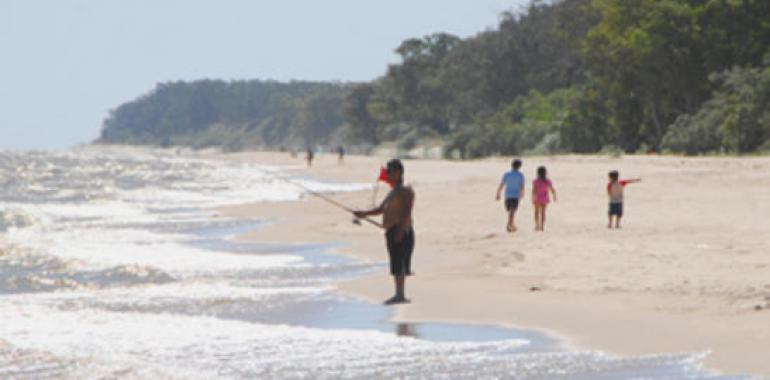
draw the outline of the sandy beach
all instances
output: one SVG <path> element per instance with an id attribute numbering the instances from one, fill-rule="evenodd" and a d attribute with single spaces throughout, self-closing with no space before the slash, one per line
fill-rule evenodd
<path id="1" fill-rule="evenodd" d="M 577 349 L 598 350 L 621 355 L 712 351 L 705 361 L 706 366 L 724 373 L 770 375 L 770 224 L 765 219 L 770 213 L 770 158 L 693 158 L 646 156 L 556 156 L 523 158 L 528 192 L 537 167 L 545 164 L 560 198 L 548 208 L 545 232 L 534 232 L 533 208 L 528 195 L 517 214 L 518 233 L 506 233 L 504 205 L 493 198 L 502 173 L 510 168 L 510 158 L 458 162 L 438 160 L 404 160 L 406 181 L 416 189 L 415 224 L 417 244 L 412 265 L 416 275 L 407 280 L 407 295 L 413 303 L 394 307 L 396 321 L 474 322 L 549 331 Z M 374 262 L 387 259 L 381 231 L 370 225 L 352 225 L 350 216 L 317 198 L 309 197 L 303 202 L 256 203 L 223 208 L 222 215 L 266 219 L 273 222 L 238 239 L 281 242 L 340 243 L 336 252 Z M 223 159 L 294 167 L 290 173 L 325 180 L 373 184 L 385 157 L 348 156 L 341 166 L 334 155 L 319 155 L 312 169 L 304 168 L 302 158 L 292 158 L 286 153 L 240 153 L 223 155 Z M 607 230 L 606 172 L 619 169 L 622 177 L 642 177 L 643 182 L 627 186 L 623 229 Z M 392 295 L 392 279 L 384 272 L 339 285 L 340 291 L 378 303 Z M 334 194 L 333 199 L 356 208 L 372 207 L 374 191 Z M 378 203 L 388 190 L 381 184 L 376 198 Z"/>

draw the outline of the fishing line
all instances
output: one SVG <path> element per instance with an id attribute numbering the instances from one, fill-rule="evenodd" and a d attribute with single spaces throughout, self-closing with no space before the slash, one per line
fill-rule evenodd
<path id="1" fill-rule="evenodd" d="M 348 212 L 352 213 L 356 212 L 353 209 L 337 201 L 328 197 L 321 193 L 311 189 L 306 186 L 296 182 L 290 179 L 277 175 L 265 170 L 262 170 L 267 174 L 275 178 L 297 187 L 312 195 L 317 197 L 331 204 Z M 382 224 L 367 217 L 353 219 L 355 224 L 360 224 L 359 220 L 362 219 L 367 222 L 371 224 L 380 228 L 384 228 Z"/>

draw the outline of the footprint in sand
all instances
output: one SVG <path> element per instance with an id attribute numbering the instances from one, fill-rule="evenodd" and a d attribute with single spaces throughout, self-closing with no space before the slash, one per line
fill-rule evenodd
<path id="1" fill-rule="evenodd" d="M 524 261 L 526 255 L 516 251 L 514 251 L 506 255 L 502 252 L 498 254 L 492 253 L 485 253 L 482 255 L 486 258 L 495 258 L 500 259 L 505 262 L 509 261 L 513 261 L 518 262 Z"/>
<path id="2" fill-rule="evenodd" d="M 524 261 L 525 257 L 525 255 L 519 252 L 515 251 L 513 251 L 512 253 L 511 251 L 511 256 L 517 261 L 519 262 Z"/>
<path id="3" fill-rule="evenodd" d="M 492 253 L 486 253 L 482 255 L 485 257 L 485 267 L 490 270 L 500 273 L 505 274 L 515 267 L 517 267 L 516 263 L 524 261 L 525 255 L 519 252 L 514 251 L 509 253 L 502 252 Z"/>

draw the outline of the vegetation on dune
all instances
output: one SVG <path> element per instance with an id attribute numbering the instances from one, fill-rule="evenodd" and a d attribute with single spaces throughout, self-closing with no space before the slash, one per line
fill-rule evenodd
<path id="1" fill-rule="evenodd" d="M 357 143 L 371 145 L 393 142 L 407 149 L 426 139 L 442 139 L 448 156 L 475 157 L 498 154 L 620 151 L 631 152 L 674 152 L 692 154 L 715 152 L 750 152 L 770 150 L 770 2 L 763 0 L 566 0 L 549 2 L 536 0 L 519 13 L 504 13 L 497 28 L 463 39 L 444 33 L 405 40 L 395 50 L 402 62 L 389 66 L 381 78 L 365 83 L 333 83 L 241 81 L 234 82 L 210 81 L 163 83 L 151 93 L 117 108 L 107 117 L 99 142 L 207 146 L 241 149 L 264 146 Z"/>
<path id="2" fill-rule="evenodd" d="M 98 142 L 157 145 L 163 146 L 183 145 L 201 148 L 213 146 L 222 147 L 227 150 L 239 150 L 284 144 L 291 144 L 301 146 L 329 142 L 344 121 L 342 103 L 351 86 L 337 83 L 297 82 L 283 83 L 256 80 L 227 82 L 219 80 L 202 80 L 193 82 L 173 82 L 160 84 L 151 92 L 112 110 L 104 125 Z"/>

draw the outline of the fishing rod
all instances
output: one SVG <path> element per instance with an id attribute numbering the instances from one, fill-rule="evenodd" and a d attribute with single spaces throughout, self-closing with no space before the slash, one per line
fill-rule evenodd
<path id="1" fill-rule="evenodd" d="M 329 203 L 346 211 L 354 214 L 355 210 L 333 199 L 328 197 L 321 193 L 311 189 L 299 183 L 295 182 L 290 179 L 265 171 L 267 173 L 272 176 L 289 184 L 296 186 L 310 194 L 319 198 Z M 365 216 L 363 217 L 354 219 L 354 224 L 360 224 L 359 220 L 362 219 L 367 222 L 384 230 L 384 226 L 380 223 L 371 219 Z"/>

